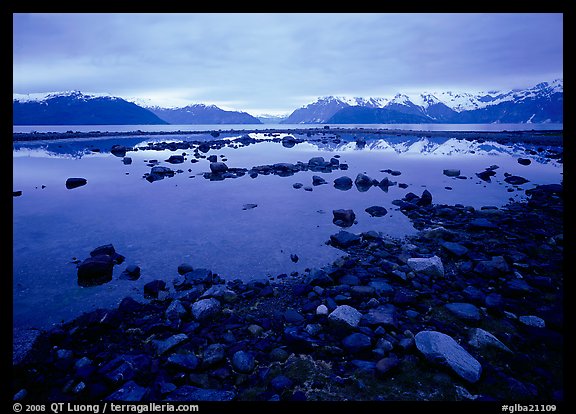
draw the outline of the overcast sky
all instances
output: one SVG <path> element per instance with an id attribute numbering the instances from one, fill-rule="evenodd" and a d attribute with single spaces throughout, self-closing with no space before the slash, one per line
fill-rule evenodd
<path id="1" fill-rule="evenodd" d="M 154 103 L 165 106 L 182 106 L 195 103 L 213 103 L 225 109 L 243 110 L 252 114 L 290 112 L 322 96 L 335 95 L 370 97 L 386 97 L 401 92 L 446 90 L 471 91 L 521 88 L 563 77 L 563 15 L 559 13 L 463 14 L 314 13 L 148 14 L 13 14 L 13 92 L 22 94 L 74 90 L 125 97 L 149 98 Z"/>

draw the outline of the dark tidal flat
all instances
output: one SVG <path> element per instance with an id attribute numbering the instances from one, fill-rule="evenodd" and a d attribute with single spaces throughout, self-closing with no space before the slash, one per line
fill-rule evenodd
<path id="1" fill-rule="evenodd" d="M 20 401 L 434 401 L 561 403 L 564 399 L 563 159 L 562 132 L 445 133 L 316 130 L 205 133 L 125 137 L 15 134 L 14 333 L 12 397 Z M 44 168 L 42 180 L 26 170 L 34 167 Z M 65 292 L 51 302 L 46 292 Z"/>

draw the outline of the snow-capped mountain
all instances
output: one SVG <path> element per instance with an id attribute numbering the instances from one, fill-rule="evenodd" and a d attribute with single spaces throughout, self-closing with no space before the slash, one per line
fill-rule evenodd
<path id="1" fill-rule="evenodd" d="M 33 94 L 25 95 L 13 94 L 13 125 L 127 125 L 162 124 L 167 123 L 148 110 L 126 100 L 106 94 L 84 94 L 78 91 L 70 91 L 66 92 L 54 92 L 42 94 Z"/>
<path id="2" fill-rule="evenodd" d="M 390 98 L 367 98 L 323 97 L 310 104 L 294 111 L 283 123 L 431 123 L 563 123 L 563 80 L 557 79 L 550 83 L 544 82 L 530 88 L 521 90 L 480 92 L 476 93 L 447 91 L 433 92 L 425 92 L 410 95 L 399 93 Z"/>
<path id="3" fill-rule="evenodd" d="M 245 112 L 233 111 L 226 111 L 214 105 L 194 104 L 179 108 L 171 108 L 149 107 L 148 109 L 162 119 L 171 124 L 262 124 L 260 120 Z"/>

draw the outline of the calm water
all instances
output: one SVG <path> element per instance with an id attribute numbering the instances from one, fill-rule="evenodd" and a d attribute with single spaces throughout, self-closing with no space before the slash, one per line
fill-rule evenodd
<path id="1" fill-rule="evenodd" d="M 128 294 L 140 300 L 144 284 L 155 279 L 164 279 L 171 287 L 179 264 L 185 262 L 212 270 L 225 279 L 251 280 L 323 266 L 340 256 L 342 252 L 324 243 L 340 229 L 332 221 L 332 209 L 354 209 L 358 223 L 347 230 L 357 233 L 374 230 L 391 237 L 400 238 L 416 233 L 410 222 L 391 202 L 411 192 L 420 195 L 425 188 L 432 192 L 434 203 L 463 204 L 479 208 L 486 205 L 502 206 L 512 200 L 523 200 L 525 190 L 537 184 L 561 183 L 563 165 L 546 157 L 546 151 L 530 156 L 526 151 L 532 148 L 519 145 L 511 147 L 489 142 L 482 143 L 446 138 L 394 137 L 367 141 L 366 148 L 359 149 L 354 142 L 326 143 L 312 140 L 287 149 L 279 143 L 266 141 L 265 134 L 252 134 L 263 142 L 239 148 L 227 146 L 204 155 L 224 156 L 229 167 L 249 167 L 280 162 L 294 163 L 321 156 L 328 160 L 335 155 L 350 166 L 347 171 L 336 170 L 331 173 L 301 172 L 289 177 L 271 175 L 211 181 L 201 175 L 209 170 L 209 162 L 204 159 L 191 164 L 193 150 L 157 151 L 147 149 L 128 152 L 133 164 L 126 165 L 108 150 L 114 144 L 145 148 L 148 142 L 167 141 L 184 138 L 171 136 L 111 138 L 15 143 L 13 147 L 13 191 L 21 190 L 23 194 L 13 199 L 14 329 L 41 328 L 70 319 L 87 310 L 115 305 Z M 96 246 L 111 243 L 127 260 L 114 268 L 114 281 L 100 286 L 84 288 L 78 286 L 73 258 L 85 259 Z M 379 180 L 386 178 L 409 186 L 405 189 L 392 185 L 386 193 L 377 186 L 362 193 L 354 187 L 347 191 L 336 190 L 331 183 L 343 174 L 354 179 L 359 172 Z M 153 159 L 181 173 L 150 183 L 142 177 L 151 170 L 146 161 Z M 118 276 L 130 264 L 140 265 L 143 274 L 138 281 L 119 280 Z M 321 175 L 329 184 L 314 187 L 311 192 L 291 187 L 296 181 L 311 187 L 313 175 Z M 499 166 L 491 183 L 482 182 L 475 174 L 493 165 Z M 503 182 L 505 172 L 531 180 L 522 186 L 515 187 Z M 89 184 L 70 190 L 66 189 L 65 182 L 68 177 L 85 177 Z M 385 217 L 371 217 L 363 210 L 373 205 L 383 206 L 389 211 Z M 165 162 L 169 155 L 187 153 L 186 163 L 173 165 Z M 446 168 L 458 168 L 467 179 L 458 179 L 442 175 Z M 516 159 L 521 156 L 533 160 L 529 166 L 520 165 Z M 384 169 L 401 171 L 397 177 L 387 174 Z M 297 264 L 290 260 L 291 253 L 300 256 Z M 257 204 L 256 208 L 244 210 L 244 204 Z"/>
<path id="2" fill-rule="evenodd" d="M 148 132 L 169 131 L 201 131 L 224 130 L 255 130 L 278 129 L 314 129 L 326 126 L 338 128 L 395 129 L 421 131 L 507 131 L 540 130 L 563 130 L 563 124 L 229 124 L 223 125 L 217 125 L 76 125 L 26 126 L 13 126 L 13 132 L 29 133 L 33 131 L 42 132 L 65 132 L 69 131 L 80 132 L 102 131 L 111 132 L 123 132 L 144 131 Z"/>

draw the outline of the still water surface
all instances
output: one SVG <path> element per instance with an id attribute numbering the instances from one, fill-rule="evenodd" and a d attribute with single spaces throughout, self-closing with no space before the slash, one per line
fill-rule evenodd
<path id="1" fill-rule="evenodd" d="M 434 203 L 463 204 L 479 208 L 486 205 L 500 206 L 525 197 L 524 191 L 538 184 L 561 183 L 563 164 L 546 157 L 546 150 L 530 154 L 531 146 L 506 146 L 489 142 L 474 142 L 447 138 L 395 137 L 387 139 L 367 139 L 367 145 L 360 149 L 354 141 L 324 142 L 312 140 L 287 148 L 262 133 L 251 133 L 262 142 L 238 148 L 228 146 L 205 153 L 226 159 L 228 167 L 247 168 L 265 164 L 307 162 L 310 158 L 321 156 L 327 161 L 336 154 L 350 169 L 323 173 L 304 171 L 288 177 L 272 175 L 209 181 L 202 174 L 211 170 L 206 158 L 192 164 L 193 150 L 161 151 L 146 149 L 149 142 L 199 138 L 167 136 L 87 139 L 13 143 L 13 190 L 23 194 L 13 199 L 13 287 L 15 329 L 42 328 L 70 319 L 87 310 L 115 305 L 128 294 L 141 300 L 144 283 L 163 278 L 171 288 L 178 265 L 185 262 L 211 270 L 227 280 L 266 278 L 326 265 L 342 255 L 341 251 L 325 244 L 331 235 L 341 229 L 332 223 L 333 209 L 354 209 L 358 222 L 346 230 L 357 233 L 373 229 L 388 237 L 401 238 L 416 232 L 410 222 L 391 202 L 411 192 L 420 195 L 426 189 L 432 193 Z M 78 287 L 73 258 L 84 260 L 95 247 L 111 243 L 127 260 L 114 268 L 113 282 L 89 288 Z M 332 186 L 333 179 L 346 175 L 354 180 L 359 172 L 378 180 L 385 178 L 409 185 L 404 189 L 395 184 L 384 191 L 377 186 L 363 192 L 354 187 L 346 192 Z M 150 183 L 142 177 L 151 170 L 147 164 L 152 159 L 181 173 Z M 133 161 L 128 165 L 108 151 L 114 143 L 141 149 L 126 153 Z M 130 264 L 141 266 L 143 276 L 137 281 L 119 280 L 118 276 Z M 313 191 L 292 188 L 296 181 L 311 187 L 313 175 L 319 175 L 329 183 L 313 187 Z M 525 177 L 530 182 L 516 187 L 504 182 L 504 172 Z M 475 174 L 493 165 L 499 166 L 490 184 L 482 181 Z M 64 186 L 68 177 L 87 178 L 87 185 L 69 190 Z M 371 217 L 363 210 L 374 205 L 385 207 L 389 213 L 383 217 Z M 186 152 L 186 160 L 182 165 L 165 163 L 168 156 Z M 460 169 L 466 180 L 445 176 L 443 169 Z M 518 157 L 530 158 L 532 162 L 526 166 L 517 163 Z M 290 259 L 291 253 L 300 257 L 296 264 Z M 384 169 L 399 171 L 397 176 L 386 173 Z M 257 204 L 256 208 L 244 209 L 245 204 Z"/>

